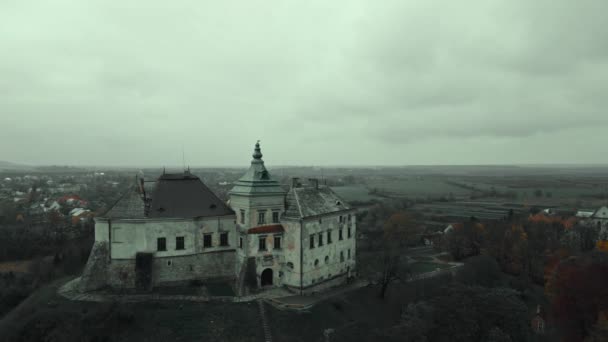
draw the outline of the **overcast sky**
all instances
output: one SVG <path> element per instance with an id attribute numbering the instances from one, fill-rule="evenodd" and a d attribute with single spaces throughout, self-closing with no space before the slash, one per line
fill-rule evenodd
<path id="1" fill-rule="evenodd" d="M 373 165 L 553 163 L 607 163 L 608 155 L 608 0 L 498 0 L 436 1 L 277 0 L 217 1 L 1 0 L 0 5 L 0 160 L 36 164 L 181 166 L 183 145 L 187 164 L 199 166 L 247 166 L 255 141 L 260 138 L 267 165 Z"/>

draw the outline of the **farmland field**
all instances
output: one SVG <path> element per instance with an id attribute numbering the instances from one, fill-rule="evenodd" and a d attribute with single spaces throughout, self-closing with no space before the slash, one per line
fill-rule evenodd
<path id="1" fill-rule="evenodd" d="M 434 197 L 443 196 L 448 196 L 450 193 L 456 196 L 470 195 L 471 191 L 463 188 L 445 183 L 448 178 L 430 177 L 409 177 L 407 178 L 385 180 L 371 181 L 367 183 L 368 188 L 373 189 L 377 189 L 383 192 L 399 196 L 410 197 L 425 197 L 430 196 Z"/>
<path id="2" fill-rule="evenodd" d="M 383 198 L 381 197 L 369 194 L 369 189 L 362 185 L 350 185 L 346 186 L 332 187 L 332 188 L 336 193 L 346 201 L 358 201 L 363 202 L 373 200 L 375 199 L 380 200 Z"/>

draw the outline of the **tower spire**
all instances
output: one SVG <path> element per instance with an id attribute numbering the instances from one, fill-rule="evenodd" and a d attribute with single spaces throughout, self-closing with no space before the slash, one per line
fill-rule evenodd
<path id="1" fill-rule="evenodd" d="M 261 161 L 263 155 L 262 155 L 260 147 L 260 140 L 257 140 L 252 156 L 254 159 L 254 161 L 258 160 Z"/>

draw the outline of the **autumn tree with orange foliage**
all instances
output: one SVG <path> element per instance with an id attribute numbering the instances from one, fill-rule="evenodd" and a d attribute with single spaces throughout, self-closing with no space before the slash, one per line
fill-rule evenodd
<path id="1" fill-rule="evenodd" d="M 476 220 L 472 220 L 462 225 L 459 225 L 446 235 L 443 242 L 445 250 L 449 252 L 455 260 L 461 260 L 467 257 L 478 255 L 480 254 L 484 241 L 485 230 L 485 226 Z"/>
<path id="2" fill-rule="evenodd" d="M 552 311 L 558 327 L 562 330 L 566 341 L 582 341 L 593 335 L 604 334 L 603 338 L 608 338 L 605 334 L 603 318 L 608 310 L 608 254 L 595 251 L 581 256 L 568 258 L 560 263 L 552 275 L 551 286 L 548 294 L 552 301 Z"/>

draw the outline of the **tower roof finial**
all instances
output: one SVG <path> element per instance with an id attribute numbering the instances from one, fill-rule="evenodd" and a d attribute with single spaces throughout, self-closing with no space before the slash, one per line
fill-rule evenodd
<path id="1" fill-rule="evenodd" d="M 254 152 L 252 156 L 253 156 L 254 160 L 261 160 L 262 156 L 263 156 L 261 152 L 260 145 L 260 140 L 257 140 L 256 144 L 255 145 Z"/>

